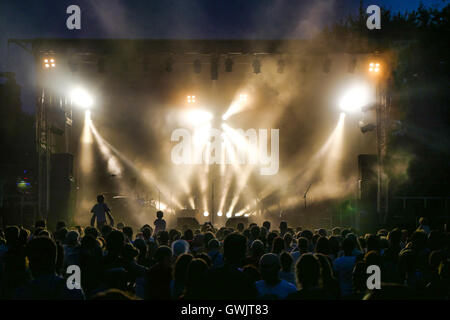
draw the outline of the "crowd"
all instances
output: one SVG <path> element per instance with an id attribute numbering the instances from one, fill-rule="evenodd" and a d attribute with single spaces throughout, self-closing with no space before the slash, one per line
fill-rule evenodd
<path id="1" fill-rule="evenodd" d="M 36 221 L 33 231 L 16 226 L 9 226 L 0 231 L 0 278 L 2 299 L 163 299 L 184 300 L 207 299 L 221 300 L 282 299 L 330 300 L 343 299 L 448 299 L 450 286 L 449 234 L 442 230 L 430 229 L 426 220 L 422 218 L 417 230 L 383 229 L 372 234 L 360 235 L 350 228 L 340 228 L 311 230 L 288 227 L 287 222 L 281 222 L 278 229 L 274 230 L 267 220 L 261 226 L 238 224 L 235 229 L 222 227 L 218 229 L 208 223 L 195 230 L 167 229 L 161 211 L 156 221 L 137 230 L 119 223 L 114 227 L 104 221 L 97 221 L 100 229 L 92 226 L 69 228 L 61 221 L 54 232 L 47 230 L 45 221 Z M 372 264 L 381 269 L 381 289 L 368 290 L 367 285 L 367 268 Z M 73 265 L 80 266 L 80 288 L 69 289 L 67 267 Z"/>

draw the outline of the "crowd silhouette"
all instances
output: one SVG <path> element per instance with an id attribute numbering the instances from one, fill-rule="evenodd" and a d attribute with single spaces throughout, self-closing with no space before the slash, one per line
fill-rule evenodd
<path id="1" fill-rule="evenodd" d="M 423 217 L 417 230 L 381 229 L 375 233 L 362 235 L 350 228 L 307 230 L 300 227 L 290 228 L 284 221 L 275 229 L 267 220 L 260 226 L 253 223 L 246 227 L 241 222 L 235 229 L 223 227 L 217 229 L 208 223 L 195 230 L 187 228 L 167 230 L 161 211 L 153 225 L 158 228 L 157 234 L 149 224 L 137 230 L 119 223 L 116 228 L 99 219 L 98 226 L 69 227 L 63 222 L 59 222 L 54 232 L 48 230 L 44 220 L 36 221 L 33 231 L 19 226 L 8 226 L 0 231 L 0 279 L 2 299 L 82 299 L 103 300 L 107 299 L 190 300 L 250 300 L 254 299 L 323 300 L 400 299 L 449 299 L 450 287 L 449 232 L 431 228 Z M 367 289 L 367 266 L 378 266 L 381 271 L 381 289 Z M 79 266 L 81 279 L 80 288 L 69 288 L 67 284 L 67 268 L 74 265 Z"/>

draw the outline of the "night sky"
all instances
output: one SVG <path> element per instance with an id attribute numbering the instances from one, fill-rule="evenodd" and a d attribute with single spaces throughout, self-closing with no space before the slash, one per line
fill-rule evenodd
<path id="1" fill-rule="evenodd" d="M 30 54 L 14 45 L 7 49 L 7 38 L 59 37 L 86 38 L 193 38 L 213 39 L 234 38 L 264 39 L 275 38 L 306 38 L 311 36 L 322 27 L 348 15 L 358 13 L 359 0 L 107 0 L 68 0 L 0 0 L 0 71 L 15 71 L 17 80 L 22 87 L 23 109 L 32 113 L 34 109 L 33 87 L 34 76 Z M 364 8 L 371 4 L 387 7 L 394 11 L 410 11 L 416 9 L 421 2 L 427 6 L 442 7 L 446 0 L 364 0 Z M 67 30 L 66 25 L 66 8 L 74 3 L 81 7 L 82 23 L 81 30 Z"/>

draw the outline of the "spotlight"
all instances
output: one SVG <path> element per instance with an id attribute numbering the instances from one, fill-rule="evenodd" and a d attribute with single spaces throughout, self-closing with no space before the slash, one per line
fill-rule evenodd
<path id="1" fill-rule="evenodd" d="M 225 61 L 225 71 L 228 72 L 232 72 L 233 64 L 234 63 L 232 59 L 231 58 L 227 58 Z"/>
<path id="2" fill-rule="evenodd" d="M 92 98 L 84 89 L 80 88 L 76 88 L 71 92 L 70 96 L 73 103 L 78 106 L 83 108 L 88 109 L 92 106 L 93 102 Z"/>
<path id="3" fill-rule="evenodd" d="M 369 132 L 374 130 L 376 126 L 374 124 L 370 123 L 361 127 L 360 128 L 362 133 L 364 133 Z"/>
<path id="4" fill-rule="evenodd" d="M 324 62 L 323 68 L 323 72 L 325 73 L 329 73 L 330 71 L 332 62 L 331 59 L 327 58 Z"/>
<path id="5" fill-rule="evenodd" d="M 190 110 L 186 115 L 186 117 L 190 124 L 197 125 L 211 121 L 213 117 L 212 113 L 209 112 L 204 110 Z"/>
<path id="6" fill-rule="evenodd" d="M 202 214 L 206 217 L 209 216 L 209 212 L 207 211 L 206 211 Z"/>
<path id="7" fill-rule="evenodd" d="M 278 59 L 277 66 L 277 72 L 281 74 L 284 72 L 284 68 L 285 64 L 284 60 L 280 59 L 279 61 Z"/>
<path id="8" fill-rule="evenodd" d="M 255 58 L 252 63 L 253 71 L 255 74 L 259 74 L 261 71 L 261 65 L 260 61 L 256 58 Z"/>
<path id="9" fill-rule="evenodd" d="M 354 72 L 356 68 L 357 63 L 357 59 L 356 58 L 352 58 L 349 63 L 348 68 L 348 73 L 354 73 Z"/>
<path id="10" fill-rule="evenodd" d="M 196 96 L 194 95 L 188 95 L 187 98 L 187 102 L 188 104 L 192 104 L 196 103 Z"/>
<path id="11" fill-rule="evenodd" d="M 339 106 L 343 111 L 351 112 L 356 111 L 364 106 L 368 104 L 369 96 L 368 89 L 364 86 L 356 86 L 347 91 L 344 95 L 340 101 Z"/>
<path id="12" fill-rule="evenodd" d="M 219 61 L 218 57 L 214 55 L 211 59 L 211 80 L 217 80 L 218 78 L 218 61 Z"/>
<path id="13" fill-rule="evenodd" d="M 198 74 L 199 73 L 201 72 L 201 61 L 198 59 L 197 58 L 194 62 L 194 72 Z"/>
<path id="14" fill-rule="evenodd" d="M 229 210 L 226 214 L 227 219 L 228 218 L 231 218 L 232 214 L 231 210 L 230 212 Z"/>
<path id="15" fill-rule="evenodd" d="M 218 211 L 217 214 L 220 218 L 223 214 L 222 211 Z"/>
<path id="16" fill-rule="evenodd" d="M 378 74 L 380 71 L 381 70 L 380 63 L 376 62 L 371 62 L 369 65 L 369 72 L 372 73 Z"/>
<path id="17" fill-rule="evenodd" d="M 48 57 L 43 59 L 43 67 L 47 69 L 50 68 L 55 68 L 56 66 L 56 62 L 55 58 L 52 58 Z"/>
<path id="18" fill-rule="evenodd" d="M 239 101 L 242 103 L 247 102 L 248 97 L 247 94 L 240 94 L 239 97 Z"/>

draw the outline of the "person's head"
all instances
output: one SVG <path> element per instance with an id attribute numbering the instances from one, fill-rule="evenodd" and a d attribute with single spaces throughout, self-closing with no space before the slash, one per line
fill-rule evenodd
<path id="1" fill-rule="evenodd" d="M 107 238 L 109 234 L 113 231 L 113 229 L 110 225 L 104 224 L 106 225 L 102 226 L 101 230 L 100 230 L 103 237 L 106 238 Z"/>
<path id="2" fill-rule="evenodd" d="M 312 231 L 306 229 L 304 230 L 300 233 L 300 237 L 304 237 L 308 239 L 311 243 L 313 239 L 313 235 Z"/>
<path id="3" fill-rule="evenodd" d="M 144 240 L 140 238 L 137 238 L 133 243 L 134 246 L 139 250 L 139 254 L 141 255 L 146 254 L 146 253 L 148 249 L 146 244 Z"/>
<path id="4" fill-rule="evenodd" d="M 32 239 L 29 243 L 27 247 L 27 256 L 29 260 L 31 272 L 35 277 L 43 275 L 53 274 L 55 270 L 57 254 L 57 247 L 55 243 L 51 238 L 47 237 L 41 237 L 39 236 Z"/>
<path id="5" fill-rule="evenodd" d="M 149 239 L 152 235 L 153 230 L 152 229 L 150 226 L 145 226 L 144 228 L 143 226 L 142 233 L 145 239 Z"/>
<path id="6" fill-rule="evenodd" d="M 401 240 L 402 235 L 400 229 L 396 228 L 393 229 L 393 230 L 389 232 L 388 237 L 388 241 L 389 239 L 390 246 L 395 246 L 399 245 L 399 244 Z"/>
<path id="7" fill-rule="evenodd" d="M 118 222 L 120 223 L 117 223 L 116 227 L 118 228 L 116 229 L 122 230 L 123 230 L 123 229 L 125 226 L 123 222 Z"/>
<path id="8" fill-rule="evenodd" d="M 43 231 L 39 232 L 38 236 L 43 236 L 50 237 L 50 234 L 48 230 L 41 230 Z"/>
<path id="9" fill-rule="evenodd" d="M 205 285 L 205 280 L 208 269 L 207 263 L 203 259 L 195 258 L 190 261 L 187 270 L 186 279 L 186 283 L 187 289 L 199 289 Z"/>
<path id="10" fill-rule="evenodd" d="M 163 245 L 157 248 L 154 256 L 155 262 L 165 267 L 170 267 L 172 259 L 172 250 L 167 246 Z"/>
<path id="11" fill-rule="evenodd" d="M 158 219 L 162 219 L 164 214 L 163 211 L 157 211 L 157 213 L 156 214 Z"/>
<path id="12" fill-rule="evenodd" d="M 321 253 L 325 255 L 327 255 L 331 253 L 329 242 L 329 240 L 324 236 L 320 236 L 317 240 L 315 248 L 315 252 L 317 253 Z"/>
<path id="13" fill-rule="evenodd" d="M 283 252 L 280 256 L 280 262 L 282 271 L 286 272 L 290 272 L 292 267 L 293 260 L 292 256 L 288 253 L 287 252 Z"/>
<path id="14" fill-rule="evenodd" d="M 158 241 L 160 244 L 164 244 L 164 245 L 168 244 L 169 240 L 169 236 L 168 232 L 164 230 L 165 231 L 162 231 L 158 232 Z"/>
<path id="15" fill-rule="evenodd" d="M 128 243 L 126 243 L 123 248 L 122 253 L 123 251 L 122 255 L 124 259 L 126 262 L 130 262 L 132 261 L 138 256 L 139 252 L 132 244 Z"/>
<path id="16" fill-rule="evenodd" d="M 8 246 L 16 246 L 18 243 L 19 239 L 20 229 L 16 226 L 8 226 L 5 230 L 5 239 Z"/>
<path id="17" fill-rule="evenodd" d="M 194 236 L 192 229 L 186 229 L 183 236 L 184 240 L 188 241 L 192 241 Z"/>
<path id="18" fill-rule="evenodd" d="M 213 232 L 209 231 L 205 233 L 203 239 L 205 248 L 208 244 L 210 240 L 214 239 L 215 237 Z"/>
<path id="19" fill-rule="evenodd" d="M 46 227 L 46 221 L 42 219 L 41 220 L 37 220 L 35 223 L 35 229 L 40 228 L 45 229 Z"/>
<path id="20" fill-rule="evenodd" d="M 100 194 L 101 195 L 97 195 L 97 202 L 99 203 L 103 203 L 105 199 L 104 200 L 104 196 Z"/>
<path id="21" fill-rule="evenodd" d="M 305 253 L 309 251 L 308 247 L 309 245 L 309 240 L 305 237 L 300 237 L 298 240 L 298 249 L 300 253 Z"/>
<path id="22" fill-rule="evenodd" d="M 324 286 L 325 285 L 330 282 L 330 281 L 335 280 L 331 263 L 329 257 L 325 255 L 320 253 L 313 254 L 319 261 L 321 268 L 321 273 Z"/>
<path id="23" fill-rule="evenodd" d="M 62 228 L 65 228 L 66 226 L 66 225 L 65 221 L 58 221 L 56 227 L 56 231 L 57 231 Z"/>
<path id="24" fill-rule="evenodd" d="M 366 264 L 367 265 L 374 265 L 381 266 L 381 257 L 379 251 L 375 250 L 370 250 L 372 251 L 367 252 L 364 257 L 364 261 Z"/>
<path id="25" fill-rule="evenodd" d="M 73 247 L 78 245 L 79 243 L 79 238 L 80 236 L 78 232 L 74 230 L 70 230 L 66 235 L 65 239 L 65 243 L 69 246 L 73 246 Z"/>
<path id="26" fill-rule="evenodd" d="M 119 254 L 122 250 L 125 242 L 125 238 L 123 233 L 122 232 L 117 230 L 112 230 L 109 234 L 106 239 L 106 247 L 108 251 L 108 253 L 115 254 Z"/>
<path id="27" fill-rule="evenodd" d="M 189 263 L 193 260 L 193 256 L 190 254 L 186 253 L 179 255 L 176 260 L 173 273 L 174 278 L 175 282 L 179 283 L 180 284 L 184 284 L 186 279 L 187 271 Z"/>
<path id="28" fill-rule="evenodd" d="M 62 227 L 55 232 L 54 236 L 55 240 L 61 243 L 65 242 L 66 237 L 68 232 L 69 232 L 67 228 L 66 227 Z"/>
<path id="29" fill-rule="evenodd" d="M 279 282 L 279 276 L 278 274 L 280 270 L 280 262 L 279 258 L 276 254 L 270 253 L 268 253 L 263 255 L 260 259 L 259 264 L 262 279 L 266 281 L 266 282 L 269 286 L 273 286 Z"/>
<path id="30" fill-rule="evenodd" d="M 129 241 L 132 241 L 133 239 L 133 229 L 129 226 L 125 226 L 127 227 L 123 227 L 122 231 L 126 237 L 127 237 Z"/>
<path id="31" fill-rule="evenodd" d="M 198 254 L 195 257 L 195 258 L 204 260 L 208 267 L 209 268 L 211 268 L 212 264 L 212 261 L 209 255 L 203 252 Z"/>
<path id="32" fill-rule="evenodd" d="M 285 248 L 285 244 L 284 240 L 280 237 L 276 237 L 275 239 L 274 237 L 272 248 L 272 252 L 276 254 L 280 254 Z"/>
<path id="33" fill-rule="evenodd" d="M 265 250 L 263 242 L 260 240 L 254 240 L 251 245 L 250 250 L 253 256 L 258 257 L 264 254 Z"/>
<path id="34" fill-rule="evenodd" d="M 425 232 L 421 231 L 416 231 L 412 234 L 411 239 L 411 241 L 413 248 L 417 249 L 421 249 L 425 247 L 427 242 L 427 235 Z"/>
<path id="35" fill-rule="evenodd" d="M 379 240 L 378 236 L 372 234 L 368 236 L 366 240 L 367 251 L 377 250 L 377 252 L 380 248 Z"/>
<path id="36" fill-rule="evenodd" d="M 179 240 L 174 241 L 172 244 L 172 249 L 174 257 L 177 257 L 183 254 L 188 253 L 189 249 L 189 244 L 187 241 L 179 239 Z"/>
<path id="37" fill-rule="evenodd" d="M 242 235 L 238 233 L 231 233 L 225 237 L 224 243 L 223 248 L 224 246 L 224 258 L 226 262 L 236 267 L 240 267 L 244 261 L 246 253 L 247 246 L 247 242 L 246 238 Z"/>
<path id="38" fill-rule="evenodd" d="M 281 232 L 285 232 L 287 230 L 288 226 L 286 221 L 281 221 L 279 227 L 279 228 Z"/>
<path id="39" fill-rule="evenodd" d="M 354 243 L 353 239 L 347 237 L 343 240 L 342 247 L 345 255 L 347 256 L 351 256 L 355 247 L 355 243 Z"/>
<path id="40" fill-rule="evenodd" d="M 264 221 L 262 225 L 264 227 L 268 230 L 266 231 L 270 231 L 270 229 L 271 223 L 268 221 Z"/>
<path id="41" fill-rule="evenodd" d="M 406 242 L 408 240 L 409 234 L 408 230 L 406 229 L 402 229 L 401 232 L 402 236 L 401 237 L 401 241 Z"/>
<path id="42" fill-rule="evenodd" d="M 428 226 L 428 219 L 424 217 L 420 217 L 419 220 L 419 224 L 422 226 Z"/>
<path id="43" fill-rule="evenodd" d="M 347 238 L 351 239 L 354 243 L 354 248 L 358 250 L 361 250 L 360 245 L 358 241 L 358 240 L 357 236 L 353 233 L 350 232 L 346 234 L 346 238 Z"/>
<path id="44" fill-rule="evenodd" d="M 87 226 L 89 227 L 86 227 L 84 232 L 86 236 L 87 235 L 91 236 L 95 239 L 97 238 L 99 234 L 97 229 L 93 227 Z"/>
<path id="45" fill-rule="evenodd" d="M 252 239 L 257 239 L 259 237 L 260 233 L 260 229 L 257 225 L 253 225 L 250 230 L 250 234 Z"/>
<path id="46" fill-rule="evenodd" d="M 288 248 L 290 247 L 292 242 L 293 238 L 292 234 L 288 232 L 287 234 L 286 232 L 283 238 L 285 243 L 285 247 Z"/>
<path id="47" fill-rule="evenodd" d="M 319 261 L 317 257 L 310 253 L 305 254 L 301 255 L 296 265 L 296 276 L 298 287 L 305 289 L 315 287 L 319 285 L 319 283 L 321 272 L 321 266 Z"/>
<path id="48" fill-rule="evenodd" d="M 207 247 L 208 251 L 216 251 L 220 249 L 220 243 L 217 239 L 213 238 L 214 239 L 209 240 Z"/>
<path id="49" fill-rule="evenodd" d="M 244 224 L 240 222 L 240 223 L 237 224 L 237 231 L 241 233 L 243 232 L 245 228 Z"/>
<path id="50" fill-rule="evenodd" d="M 320 228 L 318 231 L 318 233 L 320 236 L 325 237 L 327 236 L 327 232 L 324 228 Z"/>
<path id="51" fill-rule="evenodd" d="M 341 229 L 338 227 L 334 227 L 332 230 L 332 235 L 336 236 L 340 236 L 341 234 Z"/>
<path id="52" fill-rule="evenodd" d="M 25 245 L 28 241 L 28 239 L 30 235 L 30 231 L 24 228 L 20 228 L 19 234 L 19 238 L 18 241 L 19 245 Z"/>

